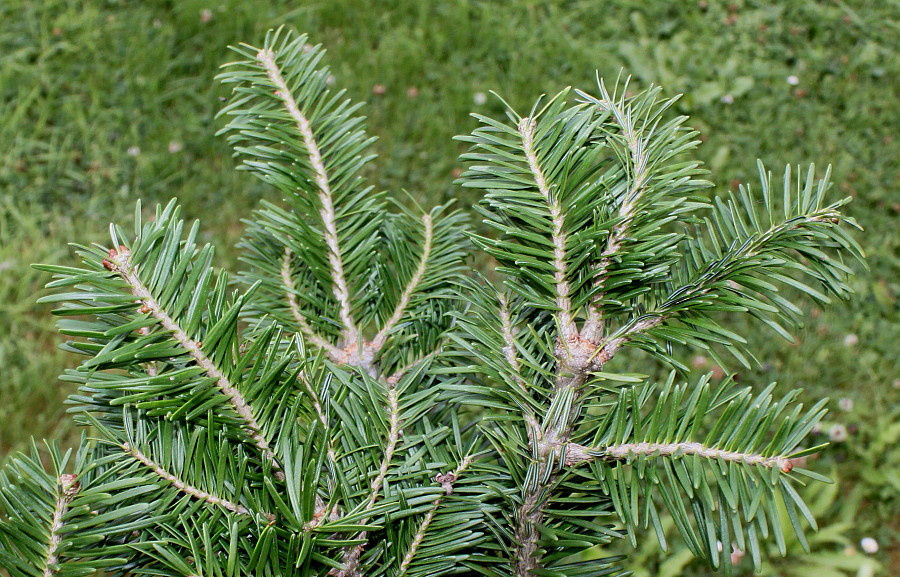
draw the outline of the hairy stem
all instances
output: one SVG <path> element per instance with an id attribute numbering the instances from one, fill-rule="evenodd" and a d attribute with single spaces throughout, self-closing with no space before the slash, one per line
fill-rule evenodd
<path id="1" fill-rule="evenodd" d="M 260 50 L 257 55 L 257 59 L 266 71 L 270 80 L 277 88 L 276 94 L 281 98 L 289 114 L 295 122 L 308 152 L 310 164 L 315 172 L 315 181 L 319 191 L 318 196 L 321 206 L 319 213 L 324 227 L 324 238 L 328 251 L 328 257 L 333 283 L 333 292 L 340 308 L 340 317 L 344 327 L 344 341 L 347 345 L 357 342 L 360 334 L 352 316 L 349 290 L 344 271 L 343 259 L 338 239 L 335 209 L 333 203 L 333 196 L 326 167 L 309 119 L 301 112 L 287 84 L 275 59 L 275 53 L 270 50 Z"/>
<path id="2" fill-rule="evenodd" d="M 696 442 L 668 443 L 642 443 L 627 443 L 602 447 L 592 448 L 573 443 L 569 443 L 566 448 L 565 462 L 568 467 L 590 462 L 596 459 L 613 460 L 619 461 L 626 460 L 631 456 L 662 456 L 695 455 L 708 459 L 741 463 L 768 468 L 777 468 L 788 473 L 792 468 L 791 460 L 786 457 L 780 456 L 767 457 L 762 455 L 729 451 L 708 447 Z"/>
<path id="3" fill-rule="evenodd" d="M 503 354 L 513 372 L 513 378 L 524 396 L 530 397 L 531 393 L 526 383 L 522 377 L 510 313 L 508 300 L 505 294 L 499 293 L 501 328 L 504 340 Z M 524 412 L 524 417 L 528 432 L 528 437 L 530 446 L 534 445 L 536 437 L 540 436 L 540 427 L 533 411 L 529 409 Z"/>
<path id="4" fill-rule="evenodd" d="M 188 336 L 186 332 L 166 313 L 150 291 L 143 283 L 129 259 L 131 253 L 121 247 L 119 251 L 111 251 L 109 257 L 115 271 L 123 278 L 130 287 L 133 295 L 142 302 L 146 308 L 188 353 L 197 365 L 201 367 L 215 381 L 215 385 L 226 398 L 243 422 L 243 427 L 255 445 L 267 460 L 271 461 L 276 477 L 280 480 L 284 480 L 284 475 L 278 462 L 263 433 L 262 428 L 256 419 L 250 406 L 238 389 L 206 355 L 199 343 Z"/>
<path id="5" fill-rule="evenodd" d="M 134 446 L 124 442 L 120 448 L 150 469 L 158 476 L 166 481 L 178 490 L 194 498 L 223 508 L 234 513 L 242 515 L 252 515 L 248 509 L 241 505 L 209 493 L 191 485 L 166 470 Z M 275 515 L 264 512 L 260 513 L 270 521 L 275 521 Z"/>
<path id="6" fill-rule="evenodd" d="M 445 492 L 434 500 L 431 507 L 423 519 L 400 565 L 399 570 L 398 577 L 404 577 L 406 574 L 410 565 L 414 559 L 429 527 L 432 522 L 437 511 L 446 496 L 452 494 L 453 490 L 453 485 L 459 477 L 472 462 L 472 457 L 466 457 L 453 472 L 444 474 L 440 474 L 435 477 L 435 481 L 441 484 Z"/>
<path id="7" fill-rule="evenodd" d="M 538 160 L 534 140 L 536 123 L 533 119 L 525 117 L 518 123 L 518 131 L 522 139 L 523 147 L 529 167 L 539 192 L 549 207 L 553 229 L 551 237 L 554 250 L 554 258 L 553 262 L 556 291 L 556 303 L 558 311 L 558 319 L 563 341 L 577 336 L 578 332 L 573 318 L 572 305 L 569 295 L 570 289 L 567 274 L 566 235 L 563 229 L 564 221 L 564 214 L 558 199 L 552 192 L 546 180 Z"/>
<path id="8" fill-rule="evenodd" d="M 602 338 L 604 330 L 604 321 L 600 307 L 606 293 L 601 289 L 606 284 L 614 255 L 619 252 L 636 213 L 636 203 L 644 192 L 648 178 L 648 159 L 643 142 L 638 135 L 629 111 L 622 112 L 603 87 L 603 101 L 607 109 L 612 112 L 623 133 L 629 153 L 631 164 L 631 182 L 619 208 L 618 214 L 620 219 L 608 235 L 606 246 L 602 252 L 593 272 L 595 288 L 600 289 L 592 298 L 588 308 L 587 319 L 582 330 L 582 337 L 595 343 Z"/>
<path id="9" fill-rule="evenodd" d="M 76 479 L 76 475 L 64 474 L 59 477 L 57 485 L 58 492 L 56 501 L 54 506 L 47 549 L 43 565 L 43 577 L 51 577 L 58 572 L 50 566 L 59 563 L 58 553 L 62 540 L 61 532 L 64 526 L 63 518 L 68 510 L 69 506 L 74 499 L 80 489 L 80 485 Z"/>
<path id="10" fill-rule="evenodd" d="M 425 214 L 422 218 L 424 226 L 424 240 L 423 249 L 415 272 L 403 291 L 391 316 L 373 339 L 371 345 L 376 353 L 383 347 L 389 333 L 400 320 L 408 307 L 411 298 L 421 281 L 425 273 L 432 248 L 433 238 L 433 224 L 431 215 Z"/>
<path id="11" fill-rule="evenodd" d="M 614 357 L 621 347 L 634 337 L 660 325 L 665 321 L 667 317 L 662 315 L 648 315 L 641 320 L 636 322 L 620 336 L 602 341 L 597 347 L 590 361 L 590 366 L 591 370 L 599 370 Z"/>
<path id="12" fill-rule="evenodd" d="M 291 264 L 292 254 L 289 248 L 285 248 L 280 274 L 291 313 L 300 328 L 301 332 L 308 342 L 319 348 L 323 349 L 331 360 L 336 362 L 343 357 L 342 351 L 315 332 L 302 312 L 296 297 L 296 287 L 292 275 Z"/>
<path id="13" fill-rule="evenodd" d="M 374 507 L 391 464 L 400 436 L 400 411 L 398 395 L 395 387 L 397 379 L 392 377 L 386 380 L 388 389 L 387 394 L 389 428 L 385 451 L 378 473 L 370 486 L 371 493 L 365 509 L 369 511 Z M 363 531 L 358 536 L 363 542 L 345 550 L 343 561 L 343 570 L 332 569 L 328 574 L 338 577 L 360 577 L 359 560 L 368 542 L 368 531 Z M 361 524 L 367 523 L 369 519 L 362 519 Z"/>

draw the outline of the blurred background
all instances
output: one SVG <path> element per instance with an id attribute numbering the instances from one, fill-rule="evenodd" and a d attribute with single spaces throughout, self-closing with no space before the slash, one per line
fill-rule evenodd
<path id="1" fill-rule="evenodd" d="M 368 175 L 380 189 L 409 191 L 429 204 L 458 198 L 465 207 L 478 199 L 452 185 L 463 147 L 450 139 L 476 127 L 468 113 L 503 114 L 493 89 L 520 111 L 528 110 L 538 96 L 570 85 L 593 91 L 597 72 L 611 83 L 621 73 L 632 76 L 634 88 L 660 83 L 666 95 L 685 94 L 676 107 L 703 135 L 699 152 L 720 192 L 756 180 L 757 157 L 778 175 L 786 164 L 833 166 L 834 197 L 855 197 L 847 211 L 867 229 L 856 237 L 867 251 L 869 271 L 857 266 L 854 301 L 821 309 L 807 305 L 808 321 L 792 343 L 738 319 L 735 328 L 748 334 L 760 364 L 737 375 L 742 384 L 761 386 L 773 381 L 804 388 L 808 400 L 829 396 L 831 412 L 816 435 L 833 444 L 809 466 L 835 479 L 834 485 L 816 485 L 807 496 L 821 525 L 807 557 L 798 543 L 788 543 L 789 557 L 767 559 L 763 575 L 803 576 L 886 575 L 900 567 L 898 492 L 900 488 L 900 392 L 898 306 L 898 126 L 900 6 L 897 0 L 797 1 L 509 1 L 333 0 L 298 2 L 251 0 L 1 0 L 0 25 L 0 458 L 27 445 L 32 437 L 74 438 L 63 403 L 71 388 L 56 377 L 77 359 L 60 351 L 49 308 L 34 305 L 49 278 L 29 268 L 32 262 L 73 263 L 69 242 L 102 242 L 110 221 L 129 222 L 138 198 L 147 206 L 178 196 L 188 217 L 201 218 L 206 237 L 218 246 L 218 264 L 234 271 L 242 218 L 264 197 L 278 196 L 250 175 L 236 172 L 228 146 L 213 134 L 225 124 L 215 116 L 228 92 L 213 80 L 220 65 L 232 58 L 227 44 L 260 42 L 267 29 L 285 24 L 324 44 L 337 87 L 346 87 L 350 98 L 368 101 L 369 131 L 379 137 Z M 667 555 L 649 537 L 632 557 L 637 576 L 706 575 L 676 539 Z M 723 371 L 699 353 L 689 358 L 696 371 Z M 749 560 L 736 559 L 738 574 L 750 574 Z"/>

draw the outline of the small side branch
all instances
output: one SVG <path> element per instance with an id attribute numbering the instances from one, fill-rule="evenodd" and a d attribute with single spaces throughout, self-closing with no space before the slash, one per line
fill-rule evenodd
<path id="1" fill-rule="evenodd" d="M 451 495 L 453 491 L 453 485 L 459 478 L 472 461 L 472 457 L 466 457 L 454 471 L 444 474 L 440 474 L 435 477 L 435 481 L 441 484 L 445 493 L 437 497 L 432 503 L 431 507 L 423 519 L 414 537 L 406 554 L 401 562 L 399 569 L 398 577 L 404 577 L 406 574 L 410 565 L 414 559 L 429 527 L 433 520 L 437 510 L 440 506 L 446 496 Z"/>
<path id="2" fill-rule="evenodd" d="M 377 475 L 370 485 L 371 493 L 366 509 L 367 511 L 372 509 L 380 494 L 380 491 L 389 469 L 400 437 L 400 409 L 399 405 L 398 394 L 395 387 L 396 382 L 389 378 L 387 395 L 389 418 L 389 428 L 387 441 L 384 456 Z"/>
<path id="3" fill-rule="evenodd" d="M 591 360 L 590 366 L 592 370 L 600 370 L 605 364 L 611 360 L 623 345 L 636 336 L 656 327 L 663 323 L 667 318 L 662 315 L 649 317 L 637 322 L 632 326 L 621 336 L 601 342 L 598 346 Z"/>
<path id="4" fill-rule="evenodd" d="M 400 436 L 400 410 L 398 396 L 395 386 L 397 381 L 394 376 L 386 380 L 387 388 L 387 395 L 389 428 L 385 451 L 378 473 L 370 486 L 371 493 L 364 511 L 369 511 L 373 508 L 378 498 L 392 461 Z M 364 542 L 345 550 L 343 561 L 343 570 L 332 569 L 328 574 L 337 577 L 360 577 L 359 560 L 368 542 L 368 533 L 364 531 L 357 537 Z M 365 524 L 369 519 L 364 519 L 360 524 Z"/>
<path id="5" fill-rule="evenodd" d="M 499 312 L 501 323 L 501 328 L 504 341 L 503 354 L 513 372 L 513 378 L 524 396 L 530 396 L 531 394 L 526 383 L 521 375 L 520 367 L 510 313 L 508 300 L 502 292 L 499 296 L 500 307 Z M 523 413 L 528 432 L 529 443 L 533 446 L 536 438 L 540 436 L 540 426 L 534 414 L 530 409 Z"/>
<path id="6" fill-rule="evenodd" d="M 424 226 L 424 239 L 423 250 L 416 271 L 404 289 L 391 316 L 372 341 L 371 346 L 376 353 L 383 347 L 389 333 L 400 320 L 408 307 L 411 298 L 421 281 L 426 271 L 432 248 L 433 238 L 433 223 L 431 215 L 425 214 L 422 218 Z"/>
<path id="7" fill-rule="evenodd" d="M 344 356 L 343 352 L 314 331 L 301 310 L 296 298 L 296 287 L 292 275 L 291 264 L 292 254 L 289 248 L 285 248 L 280 273 L 289 307 L 292 314 L 307 341 L 319 348 L 323 349 L 332 361 L 339 362 Z"/>
<path id="8" fill-rule="evenodd" d="M 249 404 L 237 388 L 207 356 L 198 342 L 190 338 L 184 330 L 166 313 L 147 287 L 143 283 L 129 260 L 130 252 L 121 247 L 117 251 L 113 248 L 109 254 L 109 262 L 112 270 L 118 273 L 130 287 L 133 295 L 142 302 L 144 306 L 188 353 L 196 363 L 214 380 L 217 387 L 228 400 L 242 421 L 245 429 L 255 445 L 272 465 L 276 472 L 276 477 L 280 480 L 284 480 L 284 474 L 259 425 Z"/>
<path id="9" fill-rule="evenodd" d="M 327 457 L 331 463 L 336 463 L 337 459 L 333 447 L 332 438 L 328 432 L 329 424 L 322 406 L 320 398 L 304 372 L 301 372 L 297 377 L 303 384 L 310 397 L 313 407 L 327 437 Z"/>
<path id="10" fill-rule="evenodd" d="M 58 572 L 51 566 L 59 563 L 58 553 L 62 540 L 62 530 L 64 526 L 64 517 L 68 510 L 71 503 L 81 488 L 76 475 L 64 474 L 59 477 L 57 485 L 58 492 L 56 501 L 54 506 L 47 549 L 43 565 L 42 577 L 51 577 Z"/>
<path id="11" fill-rule="evenodd" d="M 315 181 L 319 191 L 318 196 L 321 206 L 319 214 L 324 226 L 324 237 L 328 250 L 328 257 L 333 283 L 333 291 L 340 307 L 340 317 L 344 327 L 344 343 L 355 343 L 360 335 L 351 313 L 350 293 L 344 272 L 342 255 L 338 240 L 336 221 L 336 213 L 333 203 L 333 196 L 326 167 L 309 119 L 302 113 L 287 84 L 275 59 L 275 53 L 270 50 L 260 50 L 257 55 L 257 59 L 266 71 L 268 78 L 277 87 L 276 95 L 281 98 L 289 114 L 295 122 L 309 155 L 309 162 L 315 172 Z"/>
<path id="12" fill-rule="evenodd" d="M 153 461 L 149 457 L 132 445 L 126 443 L 119 446 L 123 451 L 130 455 L 178 490 L 194 498 L 223 508 L 234 513 L 242 515 L 251 515 L 250 511 L 241 505 L 220 497 L 211 494 L 185 482 Z M 262 515 L 271 522 L 275 520 L 275 515 L 263 512 Z"/>
<path id="13" fill-rule="evenodd" d="M 522 139 L 523 147 L 529 167 L 539 192 L 549 207 L 553 229 L 551 237 L 554 250 L 554 258 L 553 262 L 556 293 L 556 303 L 558 310 L 558 319 L 563 343 L 579 335 L 573 318 L 572 305 L 569 295 L 570 291 L 567 275 L 566 235 L 563 229 L 564 223 L 564 214 L 559 201 L 551 191 L 538 161 L 534 140 L 536 124 L 532 118 L 523 118 L 518 125 L 518 131 Z"/>
<path id="14" fill-rule="evenodd" d="M 593 296 L 589 305 L 585 324 L 582 331 L 582 337 L 596 343 L 603 336 L 604 324 L 600 305 L 605 296 L 603 288 L 607 282 L 614 255 L 619 252 L 635 216 L 637 202 L 645 191 L 648 178 L 648 157 L 643 142 L 637 133 L 630 111 L 622 111 L 603 88 L 604 105 L 613 115 L 622 130 L 630 156 L 632 181 L 623 199 L 618 211 L 619 221 L 609 233 L 606 246 L 602 252 L 594 270 L 594 286 L 600 291 Z"/>
<path id="15" fill-rule="evenodd" d="M 717 449 L 708 447 L 696 442 L 685 442 L 683 443 L 629 443 L 592 448 L 572 443 L 567 444 L 565 462 L 567 466 L 574 466 L 591 462 L 596 459 L 623 461 L 634 456 L 666 456 L 697 455 L 706 459 L 741 463 L 753 466 L 758 466 L 770 469 L 777 468 L 786 473 L 792 470 L 791 460 L 782 456 L 766 457 L 762 455 Z"/>

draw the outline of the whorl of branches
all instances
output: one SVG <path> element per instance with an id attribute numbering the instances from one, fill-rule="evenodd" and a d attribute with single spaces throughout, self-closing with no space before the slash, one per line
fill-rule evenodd
<path id="1" fill-rule="evenodd" d="M 284 199 L 264 203 L 249 221 L 240 246 L 245 267 L 234 282 L 213 266 L 213 248 L 197 245 L 198 224 L 186 225 L 174 200 L 147 219 L 138 204 L 133 232 L 113 225 L 109 246 L 78 247 L 81 267 L 46 265 L 61 333 L 73 338 L 63 346 L 85 359 L 62 379 L 79 384 L 70 409 L 89 432 L 75 455 L 54 448 L 12 457 L 0 474 L 0 563 L 11 576 L 141 575 L 418 576 L 469 574 L 533 577 L 620 574 L 621 558 L 595 559 L 597 550 L 625 531 L 633 541 L 650 526 L 664 542 L 660 516 L 667 513 L 694 554 L 730 571 L 719 551 L 740 548 L 759 566 L 761 540 L 773 538 L 784 552 L 783 509 L 800 540 L 815 522 L 795 486 L 820 475 L 797 467 L 795 459 L 813 451 L 806 436 L 824 413 L 823 402 L 804 410 L 795 391 L 776 399 L 773 385 L 758 393 L 701 377 L 691 385 L 678 379 L 685 345 L 750 363 L 747 340 L 727 327 L 733 313 L 748 313 L 786 338 L 802 319 L 798 295 L 822 302 L 848 296 L 846 256 L 862 257 L 846 230 L 855 223 L 839 211 L 848 200 L 827 201 L 828 175 L 817 181 L 812 167 L 802 179 L 787 167 L 781 192 L 760 164 L 760 185 L 711 198 L 702 165 L 691 157 L 697 137 L 655 87 L 632 94 L 625 84 L 543 98 L 524 116 L 508 107 L 504 120 L 477 115 L 481 127 L 459 139 L 471 146 L 459 185 L 485 191 L 477 211 L 489 233 L 470 232 L 463 214 L 443 205 L 426 211 L 410 198 L 373 190 L 361 174 L 372 157 L 361 108 L 330 88 L 321 48 L 280 30 L 258 47 L 243 45 L 218 79 L 233 88 L 222 129 L 244 168 L 275 187 Z M 629 346 L 675 369 L 660 385 L 615 364 Z M 464 274 L 470 241 L 499 262 L 500 285 Z"/>

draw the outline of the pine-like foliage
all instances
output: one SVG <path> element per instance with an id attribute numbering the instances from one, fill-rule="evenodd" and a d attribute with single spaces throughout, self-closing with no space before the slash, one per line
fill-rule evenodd
<path id="1" fill-rule="evenodd" d="M 761 184 L 710 201 L 702 167 L 689 156 L 697 138 L 655 88 L 629 96 L 626 87 L 559 93 L 522 116 L 508 107 L 505 120 L 477 116 L 482 126 L 460 140 L 472 145 L 459 184 L 485 191 L 478 211 L 490 233 L 470 232 L 463 214 L 444 205 L 425 211 L 411 199 L 373 190 L 363 178 L 370 142 L 359 107 L 330 89 L 322 49 L 281 30 L 268 35 L 262 48 L 242 45 L 219 79 L 234 88 L 223 131 L 246 169 L 280 190 L 284 201 L 267 203 L 248 220 L 241 246 L 245 268 L 234 281 L 213 266 L 213 248 L 197 244 L 198 226 L 185 224 L 174 201 L 146 219 L 138 205 L 133 232 L 112 226 L 110 247 L 79 247 L 82 267 L 47 265 L 61 332 L 73 339 L 63 346 L 86 359 L 62 378 L 80 385 L 70 408 L 87 432 L 74 459 L 49 446 L 46 469 L 38 452 L 12 457 L 0 475 L 0 563 L 11 576 L 89 575 L 252 576 L 615 575 L 624 572 L 622 559 L 600 557 L 601 547 L 625 532 L 633 541 L 654 530 L 662 540 L 660 514 L 669 514 L 694 554 L 728 570 L 721 551 L 747 550 L 758 567 L 762 540 L 786 541 L 777 513 L 784 507 L 799 538 L 814 521 L 796 490 L 797 484 L 821 476 L 795 467 L 792 459 L 820 449 L 807 446 L 807 435 L 823 414 L 822 403 L 805 410 L 794 392 L 777 399 L 773 385 L 758 393 L 726 383 L 680 382 L 684 344 L 750 362 L 745 339 L 727 328 L 728 313 L 749 313 L 785 337 L 803 318 L 794 296 L 847 297 L 845 256 L 862 257 L 844 229 L 855 224 L 826 199 L 828 180 L 786 175 L 780 191 L 760 165 Z M 658 385 L 613 361 L 625 346 L 640 349 L 675 370 Z M 465 274 L 471 241 L 497 261 L 501 285 Z"/>

